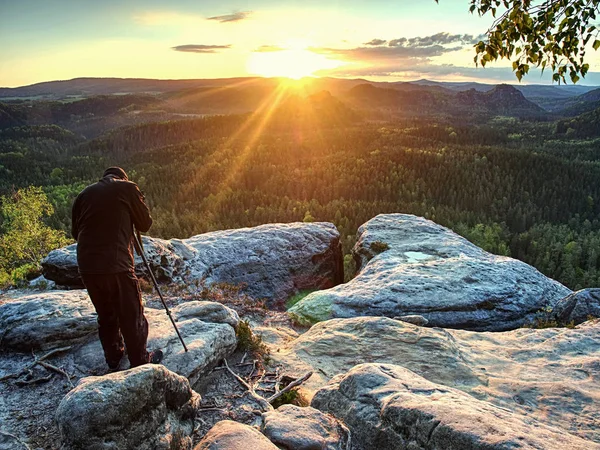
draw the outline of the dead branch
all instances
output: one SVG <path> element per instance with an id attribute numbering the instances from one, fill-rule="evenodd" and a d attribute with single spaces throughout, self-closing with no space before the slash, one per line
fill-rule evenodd
<path id="1" fill-rule="evenodd" d="M 311 370 L 301 377 L 295 380 L 288 385 L 283 389 L 266 400 L 270 403 L 273 403 L 275 400 L 296 387 L 301 385 L 311 377 L 313 373 Z"/>
<path id="2" fill-rule="evenodd" d="M 53 375 L 51 374 L 46 377 L 40 377 L 35 379 L 29 380 L 18 380 L 14 382 L 16 385 L 20 387 L 28 385 L 36 384 L 44 382 L 50 381 Z"/>
<path id="3" fill-rule="evenodd" d="M 39 358 L 34 357 L 34 361 L 18 372 L 1 377 L 0 381 L 4 381 L 13 378 L 18 378 L 24 374 L 29 371 L 38 364 L 43 365 L 42 362 L 52 356 L 56 354 L 71 350 L 71 346 L 65 347 L 52 350 Z M 66 374 L 65 372 L 61 370 L 62 374 Z M 70 382 L 70 376 L 69 379 Z"/>
<path id="4" fill-rule="evenodd" d="M 245 387 L 253 398 L 262 406 L 265 411 L 273 410 L 273 408 L 269 402 L 255 392 L 253 387 L 232 370 L 229 366 L 226 359 L 224 359 L 224 363 L 227 370 L 237 379 L 240 384 Z"/>
<path id="5" fill-rule="evenodd" d="M 71 381 L 71 377 L 63 370 L 59 368 L 48 363 L 42 361 L 38 361 L 38 364 L 49 370 L 51 370 L 66 377 L 66 378 L 68 382 L 72 389 L 74 387 L 73 383 Z"/>

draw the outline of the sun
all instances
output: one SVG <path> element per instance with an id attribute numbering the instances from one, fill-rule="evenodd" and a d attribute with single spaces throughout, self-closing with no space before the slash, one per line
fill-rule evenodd
<path id="1" fill-rule="evenodd" d="M 314 53 L 304 48 L 279 48 L 273 51 L 254 52 L 250 54 L 247 63 L 247 70 L 249 74 L 257 75 L 265 77 L 283 77 L 297 79 L 313 75 L 317 71 L 339 67 L 342 62 L 329 59 L 322 55 Z"/>

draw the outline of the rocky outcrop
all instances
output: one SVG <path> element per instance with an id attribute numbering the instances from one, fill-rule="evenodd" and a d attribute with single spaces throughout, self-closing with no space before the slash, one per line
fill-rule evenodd
<path id="1" fill-rule="evenodd" d="M 194 427 L 194 418 L 200 405 L 200 396 L 191 389 L 187 379 L 176 374 L 159 365 L 145 365 L 137 368 L 100 377 L 91 377 L 82 379 L 77 387 L 68 393 L 59 404 L 56 416 L 64 448 L 69 449 L 174 449 L 191 449 L 192 445 L 191 437 Z"/>
<path id="2" fill-rule="evenodd" d="M 287 224 L 271 224 L 250 228 L 211 232 L 182 240 L 177 239 L 167 240 L 143 237 L 144 247 L 151 266 L 159 281 L 182 283 L 187 284 L 202 280 L 209 284 L 221 282 L 246 286 L 246 292 L 254 298 L 263 298 L 273 301 L 284 301 L 299 291 L 329 288 L 343 281 L 342 257 L 338 231 L 332 223 L 291 223 Z M 44 276 L 60 285 L 77 286 L 81 284 L 77 270 L 76 244 L 51 252 L 42 263 Z M 140 276 L 145 277 L 145 269 L 140 258 L 136 256 L 136 271 Z"/>
<path id="3" fill-rule="evenodd" d="M 0 305 L 0 328 L 2 335 L 2 348 L 20 351 L 27 351 L 70 345 L 83 339 L 97 330 L 97 317 L 93 306 L 86 292 L 82 290 L 72 291 L 52 291 L 18 296 L 7 300 Z"/>
<path id="4" fill-rule="evenodd" d="M 600 318 L 600 289 L 586 289 L 580 290 L 560 300 L 553 308 L 552 314 L 556 319 L 559 324 L 568 324 L 577 325 L 594 318 Z"/>
<path id="5" fill-rule="evenodd" d="M 81 290 L 43 292 L 9 299 L 0 305 L 0 328 L 3 332 L 2 349 L 27 352 L 81 344 L 72 349 L 72 355 L 77 366 L 91 373 L 102 373 L 106 366 L 100 344 L 97 337 L 97 316 L 86 292 Z M 172 308 L 172 314 L 190 351 L 184 352 L 176 333 L 164 310 L 146 308 L 145 312 L 149 323 L 148 348 L 161 348 L 165 355 L 162 363 L 171 370 L 188 378 L 193 383 L 214 364 L 234 351 L 237 344 L 235 332 L 239 319 L 235 311 L 219 303 L 200 301 L 192 301 Z M 127 367 L 126 357 L 122 364 Z"/>
<path id="6" fill-rule="evenodd" d="M 273 349 L 271 355 L 275 363 L 282 364 L 291 376 L 300 376 L 308 371 L 314 371 L 313 376 L 300 387 L 308 400 L 335 375 L 346 372 L 361 363 L 384 363 L 402 366 L 434 383 L 458 389 L 476 398 L 584 438 L 600 443 L 600 429 L 598 425 L 600 406 L 600 321 L 587 322 L 575 328 L 525 329 L 496 333 L 426 328 L 387 318 L 364 317 L 347 319 L 336 319 L 316 324 L 308 331 L 296 339 Z"/>
<path id="7" fill-rule="evenodd" d="M 263 435 L 255 429 L 249 426 L 229 420 L 225 420 L 215 424 L 198 445 L 194 446 L 194 450 L 277 450 L 279 449 Z"/>
<path id="8" fill-rule="evenodd" d="M 599 449 L 599 445 L 477 399 L 459 390 L 431 382 L 403 367 L 383 364 L 362 364 L 337 377 L 315 395 L 311 405 L 321 410 L 328 412 L 343 420 L 350 429 L 353 437 L 354 448 L 358 450 L 379 448 L 384 449 L 461 450 L 466 449 L 507 450 L 516 448 L 531 449 L 561 450 L 567 448 L 575 450 Z"/>
<path id="9" fill-rule="evenodd" d="M 289 310 L 298 320 L 312 323 L 337 317 L 380 316 L 392 317 L 421 314 L 428 322 L 428 326 L 483 331 L 499 331 L 513 329 L 532 321 L 538 311 L 554 304 L 572 292 L 559 283 L 546 277 L 534 268 L 520 261 L 487 253 L 450 230 L 423 218 L 401 214 L 378 215 L 358 229 L 358 241 L 353 250 L 359 271 L 356 277 L 349 282 L 330 289 L 309 294 Z"/>
<path id="10" fill-rule="evenodd" d="M 346 450 L 349 440 L 348 430 L 334 418 L 312 407 L 300 407 L 293 405 L 283 405 L 277 409 L 263 414 L 263 424 L 261 430 L 267 437 L 281 449 L 286 450 L 312 450 L 316 449 L 327 450 Z"/>

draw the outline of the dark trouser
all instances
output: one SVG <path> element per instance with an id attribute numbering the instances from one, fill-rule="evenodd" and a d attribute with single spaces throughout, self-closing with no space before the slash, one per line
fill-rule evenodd
<path id="1" fill-rule="evenodd" d="M 148 332 L 148 323 L 144 315 L 141 293 L 137 277 L 132 273 L 125 272 L 112 274 L 81 274 L 82 279 L 98 315 L 99 336 L 108 365 L 113 368 L 117 366 L 124 353 L 124 343 L 126 346 L 129 360 L 132 368 L 148 362 L 148 353 L 146 348 Z"/>

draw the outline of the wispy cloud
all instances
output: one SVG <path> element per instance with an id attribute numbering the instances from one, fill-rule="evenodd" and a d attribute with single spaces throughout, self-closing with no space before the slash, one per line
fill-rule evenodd
<path id="1" fill-rule="evenodd" d="M 285 48 L 277 45 L 263 45 L 254 50 L 254 52 L 262 53 L 273 52 L 277 52 L 286 50 Z"/>
<path id="2" fill-rule="evenodd" d="M 384 44 L 387 43 L 387 40 L 378 39 L 374 39 L 370 41 L 364 44 L 364 45 L 371 46 L 379 46 Z"/>
<path id="3" fill-rule="evenodd" d="M 236 12 L 229 14 L 210 17 L 207 20 L 217 21 L 221 23 L 236 22 L 244 20 L 248 18 L 252 13 L 252 11 L 243 11 L 239 12 Z"/>
<path id="4" fill-rule="evenodd" d="M 212 45 L 190 44 L 182 45 L 172 47 L 172 49 L 179 52 L 198 53 L 206 54 L 217 53 L 218 51 L 225 50 L 231 48 L 231 45 Z"/>
<path id="5" fill-rule="evenodd" d="M 471 47 L 480 40 L 481 36 L 476 36 L 469 34 L 452 34 L 445 32 L 441 32 L 427 36 L 407 38 L 401 37 L 388 40 L 377 38 L 367 42 L 358 47 L 348 48 L 314 47 L 309 50 L 313 52 L 350 63 L 327 73 L 334 76 L 370 76 L 393 77 L 399 74 L 409 73 L 413 74 L 450 75 L 463 69 L 457 66 L 443 65 L 435 58 L 454 52 L 460 51 Z"/>

